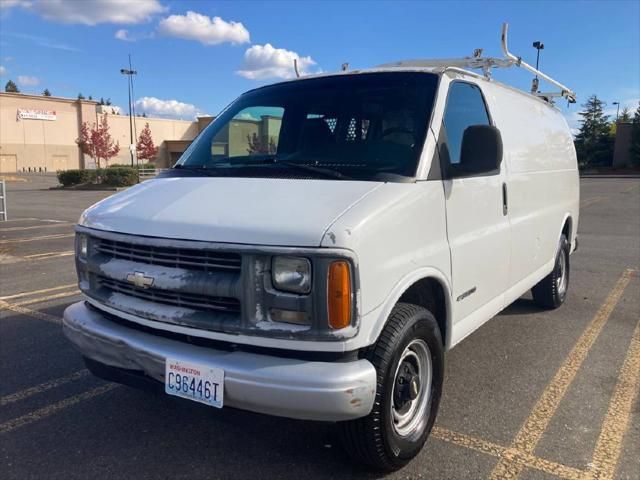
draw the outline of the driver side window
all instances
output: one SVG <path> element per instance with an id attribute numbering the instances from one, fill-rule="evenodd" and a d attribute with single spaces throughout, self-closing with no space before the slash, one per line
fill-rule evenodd
<path id="1" fill-rule="evenodd" d="M 475 85 L 469 83 L 457 81 L 459 82 L 453 82 L 450 86 L 443 122 L 443 127 L 446 133 L 449 162 L 452 166 L 460 164 L 460 157 L 463 137 L 465 129 L 472 125 L 490 125 L 490 120 L 482 94 L 479 88 Z"/>

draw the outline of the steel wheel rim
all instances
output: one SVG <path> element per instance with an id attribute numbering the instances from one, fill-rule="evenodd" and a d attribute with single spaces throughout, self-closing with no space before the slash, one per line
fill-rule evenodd
<path id="1" fill-rule="evenodd" d="M 414 433 L 419 427 L 421 422 L 425 421 L 430 397 L 432 378 L 432 364 L 430 351 L 425 341 L 421 339 L 414 339 L 405 348 L 398 363 L 394 377 L 391 395 L 391 417 L 394 430 L 400 437 L 407 437 Z M 405 404 L 400 405 L 395 401 L 400 395 L 400 389 L 407 384 L 402 384 L 398 379 L 407 377 L 407 365 L 411 371 L 411 380 L 408 388 L 410 389 L 418 382 L 415 398 L 407 400 Z"/>
<path id="2" fill-rule="evenodd" d="M 559 295 L 562 296 L 565 294 L 567 286 L 567 278 L 566 255 L 565 248 L 561 248 L 559 254 L 556 282 L 556 287 Z"/>

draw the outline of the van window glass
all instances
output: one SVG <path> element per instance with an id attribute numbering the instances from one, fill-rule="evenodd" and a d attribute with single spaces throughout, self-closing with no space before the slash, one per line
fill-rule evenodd
<path id="1" fill-rule="evenodd" d="M 284 109 L 280 107 L 253 106 L 241 110 L 221 129 L 214 136 L 211 143 L 211 158 L 216 159 L 236 157 L 242 157 L 276 153 Z"/>
<path id="2" fill-rule="evenodd" d="M 392 181 L 398 177 L 414 177 L 428 127 L 438 79 L 436 75 L 420 72 L 386 72 L 331 76 L 297 80 L 256 89 L 241 96 L 201 133 L 178 161 L 174 174 L 205 175 L 270 177 L 373 180 Z"/>
<path id="3" fill-rule="evenodd" d="M 463 135 L 466 128 L 472 125 L 489 125 L 490 121 L 480 89 L 476 86 L 465 82 L 455 82 L 450 85 L 444 119 L 444 128 L 446 129 L 447 145 L 449 153 L 449 160 L 451 164 L 460 164 L 460 159 L 461 147 Z"/>

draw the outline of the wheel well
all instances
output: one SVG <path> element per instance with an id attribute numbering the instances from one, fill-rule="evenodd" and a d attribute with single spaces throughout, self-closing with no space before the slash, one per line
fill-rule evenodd
<path id="1" fill-rule="evenodd" d="M 571 217 L 567 217 L 567 219 L 566 219 L 563 227 L 562 232 L 566 237 L 569 243 L 571 243 L 572 239 L 571 235 L 572 231 L 572 219 Z"/>
<path id="2" fill-rule="evenodd" d="M 445 290 L 438 280 L 431 278 L 423 278 L 416 282 L 403 293 L 398 302 L 410 303 L 421 306 L 429 310 L 435 317 L 441 333 L 443 344 L 447 345 L 447 337 L 449 333 L 447 327 L 447 309 L 445 297 Z"/>

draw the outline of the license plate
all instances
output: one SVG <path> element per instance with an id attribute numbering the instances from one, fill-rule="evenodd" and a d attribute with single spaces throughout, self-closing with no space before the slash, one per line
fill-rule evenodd
<path id="1" fill-rule="evenodd" d="M 223 408 L 224 386 L 224 370 L 219 368 L 196 364 L 174 359 L 166 359 L 165 366 L 165 393 L 184 398 L 209 405 L 218 408 Z"/>

